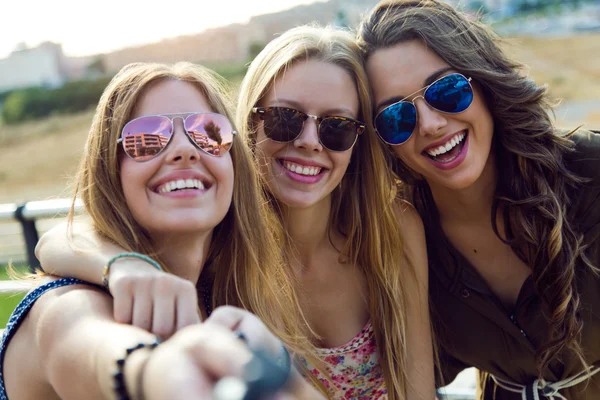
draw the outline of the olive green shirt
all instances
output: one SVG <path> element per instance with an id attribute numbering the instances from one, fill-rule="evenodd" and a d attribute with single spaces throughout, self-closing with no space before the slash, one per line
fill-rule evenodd
<path id="1" fill-rule="evenodd" d="M 430 271 L 430 290 L 432 309 L 432 322 L 439 336 L 441 368 L 447 385 L 461 369 L 473 366 L 490 373 L 502 379 L 524 385 L 531 384 L 537 377 L 535 354 L 547 337 L 548 326 L 542 312 L 542 302 L 536 291 L 531 276 L 526 280 L 520 291 L 514 311 L 508 311 L 491 291 L 483 279 L 470 264 L 449 242 L 443 233 L 436 215 L 423 215 L 427 236 Z M 572 135 L 572 139 L 576 144 L 574 152 L 564 155 L 567 166 L 570 170 L 590 180 L 572 191 L 569 218 L 578 232 L 584 234 L 584 242 L 589 245 L 586 252 L 593 266 L 600 267 L 600 133 L 581 130 Z M 600 277 L 596 276 L 585 265 L 576 265 L 576 277 L 581 303 L 580 313 L 583 323 L 582 345 L 588 365 L 600 365 Z M 564 354 L 561 362 L 553 361 L 543 375 L 545 380 L 555 382 L 579 373 L 582 368 L 574 358 Z M 587 382 L 559 392 L 569 400 L 600 400 L 600 372 Z M 509 392 L 495 385 L 489 376 L 483 381 L 486 400 L 520 400 L 522 395 Z"/>

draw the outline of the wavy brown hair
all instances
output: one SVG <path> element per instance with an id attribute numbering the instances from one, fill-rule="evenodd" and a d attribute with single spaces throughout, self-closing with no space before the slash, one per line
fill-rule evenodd
<path id="1" fill-rule="evenodd" d="M 235 171 L 232 203 L 224 219 L 214 228 L 208 256 L 204 268 L 214 274 L 212 307 L 228 304 L 244 308 L 254 313 L 295 353 L 310 356 L 311 345 L 307 337 L 301 335 L 303 323 L 294 286 L 289 279 L 279 249 L 276 218 L 263 197 L 251 153 L 244 141 L 235 136 L 230 153 Z M 138 99 L 153 84 L 160 81 L 172 79 L 188 82 L 196 87 L 203 94 L 213 111 L 231 118 L 229 112 L 232 108 L 222 79 L 206 68 L 188 63 L 179 63 L 172 65 L 137 63 L 126 66 L 114 77 L 105 90 L 97 106 L 78 173 L 74 199 L 78 196 L 82 199 L 93 226 L 98 233 L 126 250 L 152 255 L 168 270 L 148 232 L 137 223 L 127 205 L 119 177 L 121 153 L 117 143 L 122 127 L 130 119 Z M 73 207 L 69 216 L 70 227 L 73 222 Z"/>
<path id="2" fill-rule="evenodd" d="M 251 147 L 255 146 L 257 125 L 251 109 L 259 104 L 277 79 L 294 63 L 310 59 L 317 60 L 339 66 L 351 76 L 356 85 L 360 106 L 358 118 L 367 121 L 367 129 L 358 139 L 353 151 L 350 163 L 341 183 L 332 194 L 331 210 L 329 224 L 347 238 L 340 252 L 340 261 L 360 267 L 367 282 L 369 313 L 374 330 L 382 369 L 390 399 L 405 399 L 407 382 L 406 313 L 405 285 L 412 284 L 408 278 L 413 265 L 406 261 L 394 206 L 395 188 L 392 174 L 387 166 L 384 153 L 378 141 L 371 122 L 371 98 L 361 53 L 353 37 L 349 32 L 331 28 L 303 26 L 289 30 L 268 44 L 251 64 L 241 87 L 237 111 L 237 124 L 242 135 L 247 137 Z M 271 195 L 271 203 L 274 209 L 278 209 L 279 205 Z"/>
<path id="3" fill-rule="evenodd" d="M 503 168 L 498 180 L 491 216 L 494 231 L 531 269 L 535 287 L 547 307 L 546 315 L 550 329 L 547 339 L 535 356 L 540 376 L 551 360 L 559 360 L 564 350 L 569 349 L 586 365 L 580 343 L 582 323 L 578 316 L 580 302 L 575 280 L 575 266 L 579 260 L 594 270 L 583 254 L 582 235 L 576 232 L 567 217 L 567 211 L 570 203 L 568 191 L 583 180 L 566 168 L 563 155 L 574 148 L 567 136 L 558 133 L 549 115 L 552 106 L 548 98 L 546 88 L 538 86 L 522 73 L 522 65 L 508 57 L 502 49 L 500 39 L 485 25 L 462 14 L 447 4 L 436 0 L 397 0 L 380 2 L 364 20 L 359 31 L 359 41 L 367 59 L 375 51 L 409 40 L 419 40 L 457 71 L 472 78 L 482 89 L 486 103 L 494 119 L 494 136 L 493 145 L 497 166 Z M 407 185 L 407 193 L 425 221 L 436 207 L 426 182 L 415 178 L 414 174 L 395 157 L 392 163 L 393 169 Z M 501 210 L 505 223 L 506 237 L 500 237 L 495 218 L 497 210 Z"/>

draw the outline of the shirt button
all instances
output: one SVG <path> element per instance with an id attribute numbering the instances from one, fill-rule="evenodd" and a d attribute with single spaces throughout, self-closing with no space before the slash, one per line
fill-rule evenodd
<path id="1" fill-rule="evenodd" d="M 470 291 L 465 288 L 463 288 L 460 293 L 461 293 L 461 296 L 466 299 L 470 297 Z"/>

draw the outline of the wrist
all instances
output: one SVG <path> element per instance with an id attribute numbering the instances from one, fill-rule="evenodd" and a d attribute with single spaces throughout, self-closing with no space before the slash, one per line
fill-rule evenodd
<path id="1" fill-rule="evenodd" d="M 140 343 L 127 349 L 124 356 L 116 361 L 116 370 L 113 374 L 113 393 L 118 400 L 143 400 L 143 380 L 145 368 L 150 358 L 153 349 L 157 347 L 160 342 L 158 338 L 153 341 Z"/>
<path id="2" fill-rule="evenodd" d="M 128 360 L 124 371 L 125 383 L 130 400 L 145 400 L 143 384 L 146 366 L 152 355 L 152 350 L 147 348 L 136 352 L 137 353 L 131 355 Z"/>
<path id="3" fill-rule="evenodd" d="M 119 261 L 126 259 L 130 262 L 134 260 L 143 266 L 150 266 L 159 271 L 163 271 L 163 270 L 159 263 L 150 257 L 140 253 L 130 252 L 125 252 L 116 255 L 109 259 L 104 268 L 102 274 L 102 284 L 106 289 L 110 290 L 110 283 L 111 271 L 118 262 L 122 268 L 125 264 Z"/>

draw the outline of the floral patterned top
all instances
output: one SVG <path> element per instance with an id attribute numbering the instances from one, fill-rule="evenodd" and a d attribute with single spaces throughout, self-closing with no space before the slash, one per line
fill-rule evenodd
<path id="1" fill-rule="evenodd" d="M 319 349 L 327 370 L 330 375 L 333 385 L 304 359 L 299 360 L 330 390 L 332 400 L 387 400 L 387 392 L 382 371 L 379 363 L 376 344 L 372 325 L 369 321 L 361 332 L 347 344 L 336 348 Z"/>

